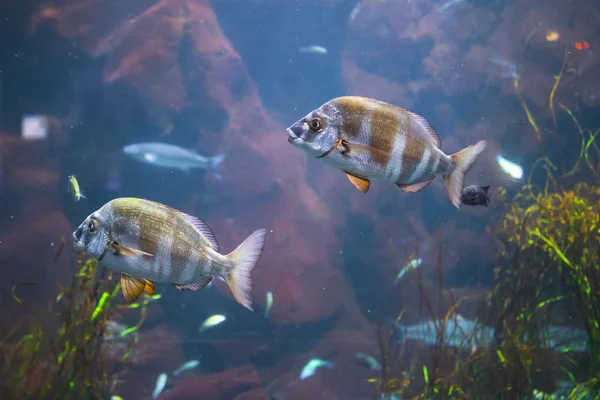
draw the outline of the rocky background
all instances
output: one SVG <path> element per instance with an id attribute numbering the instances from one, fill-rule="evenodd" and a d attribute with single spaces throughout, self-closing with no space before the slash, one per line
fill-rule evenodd
<path id="1" fill-rule="evenodd" d="M 522 183 L 509 181 L 495 165 L 498 151 L 524 166 L 526 177 L 534 159 L 554 148 L 537 139 L 513 86 L 516 73 L 520 76 L 518 91 L 541 127 L 552 125 L 547 99 L 566 56 L 565 75 L 556 96 L 583 121 L 592 121 L 600 102 L 600 8 L 595 1 L 460 1 L 444 9 L 443 2 L 382 0 L 219 0 L 106 0 L 67 0 L 52 2 L 4 2 L 0 7 L 2 44 L 2 131 L 0 135 L 0 256 L 4 325 L 21 313 L 9 293 L 13 283 L 36 282 L 19 290 L 24 303 L 44 308 L 56 294 L 55 282 L 67 281 L 75 269 L 70 238 L 75 225 L 114 196 L 149 197 L 207 220 L 226 252 L 235 247 L 255 228 L 270 228 L 266 250 L 254 274 L 255 314 L 238 306 L 222 281 L 201 293 L 179 292 L 165 286 L 163 299 L 155 303 L 138 348 L 135 369 L 117 389 L 123 398 L 149 399 L 157 374 L 173 369 L 186 359 L 200 359 L 202 366 L 172 384 L 162 399 L 369 399 L 374 387 L 365 380 L 376 375 L 355 360 L 357 351 L 377 356 L 376 324 L 408 308 L 407 324 L 425 318 L 422 298 L 434 299 L 436 313 L 444 313 L 458 296 L 484 294 L 493 277 L 494 241 L 484 230 L 495 209 L 452 208 L 441 179 L 419 194 L 408 194 L 387 185 L 375 185 L 367 195 L 360 194 L 341 173 L 306 157 L 287 143 L 285 127 L 332 97 L 347 94 L 375 97 L 411 109 L 429 119 L 441 135 L 445 152 L 454 152 L 482 138 L 491 144 L 469 173 L 466 181 L 515 189 Z M 189 175 L 146 169 L 122 157 L 121 147 L 136 141 L 167 141 L 208 153 L 228 152 L 221 182 L 203 173 Z M 23 113 L 52 116 L 49 140 L 34 142 L 21 140 L 20 125 Z M 421 271 L 425 285 L 418 290 L 412 278 L 393 285 L 396 274 L 417 248 L 423 260 Z M 303 381 L 297 380 L 302 367 L 312 357 L 326 358 L 336 364 Z M 88 199 L 75 204 L 66 193 L 66 176 L 76 173 Z M 196 332 L 202 320 L 215 313 L 227 314 L 228 321 L 209 332 Z M 568 130 L 559 138 L 561 152 L 579 152 L 577 132 Z M 464 317 L 474 317 L 482 307 L 478 295 L 459 308 Z M 326 55 L 298 53 L 298 48 L 317 44 L 329 49 Z M 275 301 L 268 321 L 263 316 L 266 291 L 273 292 Z M 62 236 L 67 241 L 60 259 L 52 263 Z M 588 42 L 589 47 L 577 50 L 576 42 Z M 548 32 L 557 32 L 559 39 L 549 41 Z M 444 286 L 438 281 L 440 269 L 446 277 Z"/>

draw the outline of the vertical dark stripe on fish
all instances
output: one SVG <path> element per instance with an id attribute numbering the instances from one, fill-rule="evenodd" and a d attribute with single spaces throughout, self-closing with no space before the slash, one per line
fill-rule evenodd
<path id="1" fill-rule="evenodd" d="M 423 156 L 425 149 L 425 144 L 421 138 L 407 135 L 404 151 L 402 155 L 402 163 L 403 169 L 397 183 L 407 183 L 418 166 Z"/>
<path id="2" fill-rule="evenodd" d="M 371 115 L 365 116 L 371 120 L 369 136 L 370 154 L 373 160 L 386 168 L 391 157 L 394 143 L 400 124 L 400 119 L 398 114 L 388 107 L 384 107 L 380 105 L 375 105 L 371 110 Z"/>
<path id="3" fill-rule="evenodd" d="M 140 250 L 153 255 L 155 263 L 160 254 L 158 254 L 160 241 L 162 237 L 164 226 L 164 213 L 161 213 L 154 204 L 148 208 L 147 203 L 139 206 L 142 211 L 142 215 L 133 215 L 134 212 L 131 213 L 131 223 L 135 224 L 137 223 L 139 227 L 139 250 Z"/>
<path id="4" fill-rule="evenodd" d="M 189 265 L 189 262 L 192 256 L 192 252 L 200 250 L 194 250 L 191 243 L 200 243 L 199 233 L 191 227 L 190 223 L 186 220 L 179 220 L 173 230 L 179 230 L 178 234 L 174 235 L 174 239 L 172 247 L 171 258 L 171 271 L 173 280 L 181 281 L 181 278 L 188 272 L 187 268 L 196 268 L 196 265 Z M 178 239 L 184 237 L 189 240 Z"/>
<path id="5" fill-rule="evenodd" d="M 342 121 L 342 134 L 349 138 L 355 138 L 360 136 L 365 116 L 367 110 L 361 102 L 350 99 L 342 99 L 335 102 L 333 106 L 339 110 Z"/>
<path id="6" fill-rule="evenodd" d="M 436 150 L 432 148 L 430 150 L 430 154 L 428 162 L 425 168 L 424 176 L 425 175 L 435 175 L 436 171 L 433 170 L 434 164 L 436 163 L 436 159 L 439 157 L 438 152 L 434 151 Z"/>

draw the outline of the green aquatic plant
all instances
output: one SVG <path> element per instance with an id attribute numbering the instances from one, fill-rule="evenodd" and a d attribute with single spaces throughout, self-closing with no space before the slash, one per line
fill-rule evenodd
<path id="1" fill-rule="evenodd" d="M 32 315 L 30 326 L 24 327 L 27 333 L 21 337 L 17 336 L 17 328 L 7 334 L 1 344 L 4 349 L 4 361 L 2 372 L 2 387 L 1 398 L 7 400 L 40 399 L 108 399 L 113 392 L 117 383 L 120 369 L 132 350 L 132 346 L 137 340 L 137 330 L 144 318 L 148 302 L 161 296 L 146 296 L 141 305 L 137 303 L 122 307 L 142 309 L 139 324 L 117 334 L 124 339 L 127 348 L 120 361 L 109 360 L 106 356 L 107 324 L 118 316 L 120 307 L 114 301 L 120 294 L 120 282 L 103 268 L 99 274 L 96 270 L 98 263 L 94 258 L 84 262 L 79 260 L 80 269 L 73 277 L 68 287 L 60 286 L 56 302 L 50 308 L 50 315 L 54 316 L 58 322 L 58 328 L 45 327 L 39 321 L 39 315 Z"/>
<path id="2" fill-rule="evenodd" d="M 525 186 L 509 204 L 504 216 L 498 225 L 497 232 L 503 243 L 497 270 L 497 284 L 494 289 L 495 310 L 503 319 L 504 345 L 517 349 L 511 363 L 521 367 L 527 380 L 526 384 L 531 387 L 534 350 L 540 347 L 545 340 L 536 333 L 545 332 L 554 325 L 555 315 L 559 310 L 570 317 L 568 323 L 579 323 L 586 330 L 589 340 L 589 351 L 586 372 L 578 365 L 576 369 L 583 380 L 579 382 L 593 393 L 600 394 L 600 295 L 600 187 L 579 182 L 572 190 L 552 191 L 547 187 L 537 190 L 531 185 Z M 564 349 L 566 365 L 559 366 L 568 379 L 578 380 L 567 366 L 575 367 L 568 346 Z"/>

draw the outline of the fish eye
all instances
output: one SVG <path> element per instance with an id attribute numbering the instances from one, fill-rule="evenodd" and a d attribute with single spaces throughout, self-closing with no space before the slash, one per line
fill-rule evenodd
<path id="1" fill-rule="evenodd" d="M 318 131 L 321 129 L 322 125 L 321 120 L 318 118 L 314 118 L 310 120 L 309 125 L 310 129 L 314 131 Z"/>
<path id="2" fill-rule="evenodd" d="M 97 222 L 94 220 L 90 220 L 90 221 L 87 226 L 89 232 L 94 232 L 97 228 Z"/>

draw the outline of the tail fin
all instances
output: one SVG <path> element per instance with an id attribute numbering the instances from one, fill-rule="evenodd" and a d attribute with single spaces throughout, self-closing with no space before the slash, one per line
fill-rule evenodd
<path id="1" fill-rule="evenodd" d="M 264 248 L 267 230 L 265 229 L 259 229 L 251 234 L 246 240 L 227 256 L 234 264 L 228 275 L 225 276 L 225 280 L 237 301 L 242 305 L 252 311 L 252 279 L 251 274 Z"/>
<path id="2" fill-rule="evenodd" d="M 217 179 L 221 180 L 223 178 L 221 174 L 217 172 L 217 169 L 222 162 L 223 162 L 227 155 L 223 153 L 209 158 L 210 170 L 214 175 Z"/>
<path id="3" fill-rule="evenodd" d="M 403 343 L 406 339 L 406 326 L 400 322 L 396 320 L 391 320 L 391 319 L 387 321 L 387 324 L 390 329 L 392 333 L 389 338 L 390 342 L 389 345 L 391 349 L 395 349 L 398 345 Z"/>
<path id="4" fill-rule="evenodd" d="M 482 140 L 450 156 L 454 162 L 455 166 L 451 173 L 443 178 L 451 201 L 456 208 L 460 208 L 462 192 L 464 187 L 464 180 L 466 174 L 480 154 L 484 151 L 487 145 L 487 142 Z"/>

